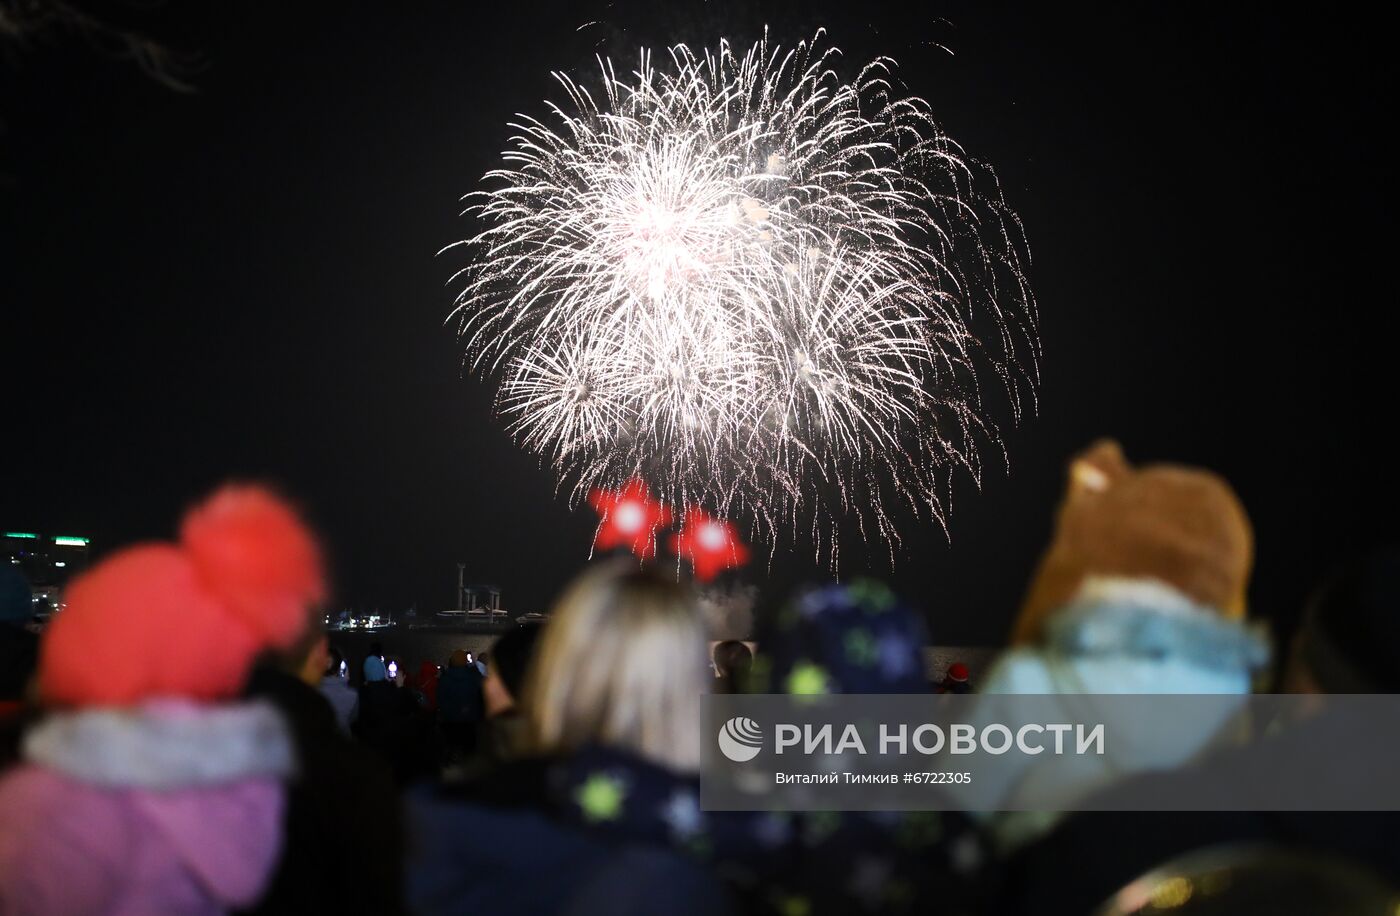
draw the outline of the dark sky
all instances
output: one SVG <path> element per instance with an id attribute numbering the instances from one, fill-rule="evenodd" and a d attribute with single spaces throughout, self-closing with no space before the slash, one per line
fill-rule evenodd
<path id="1" fill-rule="evenodd" d="M 303 501 L 331 543 L 342 601 L 362 605 L 446 607 L 459 558 L 474 579 L 500 582 L 512 609 L 538 610 L 586 557 L 592 514 L 555 498 L 551 474 L 515 448 L 491 414 L 488 388 L 462 373 L 445 282 L 456 265 L 434 254 L 469 231 L 456 202 L 497 159 L 512 112 L 539 111 L 552 68 L 586 72 L 595 49 L 630 61 L 639 42 L 702 44 L 769 25 L 774 41 L 789 42 L 824 24 L 852 63 L 881 53 L 896 56 L 909 91 L 927 98 L 950 133 L 997 170 L 1029 233 L 1044 350 L 1040 413 L 1007 435 L 1011 469 L 958 483 L 950 535 L 909 528 L 892 581 L 929 613 L 936 642 L 999 642 L 1046 537 L 1067 457 L 1099 434 L 1120 437 L 1131 458 L 1206 463 L 1234 480 L 1257 526 L 1256 610 L 1286 620 L 1329 564 L 1392 536 L 1390 314 L 1395 306 L 1391 70 L 1387 34 L 1360 15 L 1166 6 L 1010 9 L 983 3 L 919 3 L 917 13 L 877 2 L 809 3 L 418 3 L 180 4 L 116 16 L 204 62 L 185 76 L 197 91 L 176 94 L 95 43 L 56 31 L 10 51 L 0 73 L 0 348 L 6 395 L 0 425 L 0 526 L 93 535 L 98 549 L 169 533 L 181 507 L 228 475 L 270 479 Z M 769 601 L 810 570 L 783 551 L 771 576 L 752 568 Z"/>

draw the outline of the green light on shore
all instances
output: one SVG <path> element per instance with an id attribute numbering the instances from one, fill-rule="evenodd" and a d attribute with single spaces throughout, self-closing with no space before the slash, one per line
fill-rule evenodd
<path id="1" fill-rule="evenodd" d="M 89 538 L 66 536 L 57 536 L 53 539 L 56 546 L 78 546 L 85 547 L 89 545 Z"/>
<path id="2" fill-rule="evenodd" d="M 38 539 L 38 535 L 34 533 L 18 532 L 6 532 L 4 536 L 7 538 L 28 539 Z"/>

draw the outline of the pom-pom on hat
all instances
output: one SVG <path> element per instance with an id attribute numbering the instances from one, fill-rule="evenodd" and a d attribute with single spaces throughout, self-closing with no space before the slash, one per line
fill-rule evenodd
<path id="1" fill-rule="evenodd" d="M 247 626 L 262 643 L 286 649 L 305 631 L 307 605 L 325 601 L 325 586 L 318 545 L 297 515 L 280 499 L 262 487 L 246 486 L 225 486 L 188 514 L 181 527 L 181 544 L 208 589 L 219 597 L 225 608 Z"/>
<path id="2" fill-rule="evenodd" d="M 44 701 L 62 705 L 127 705 L 162 696 L 214 701 L 239 694 L 253 660 L 265 649 L 290 647 L 306 629 L 311 606 L 325 598 L 325 584 L 318 545 L 296 514 L 276 496 L 259 486 L 225 486 L 185 516 L 180 542 L 137 545 L 118 552 L 75 580 L 65 595 L 67 605 L 46 630 L 40 652 L 39 685 Z"/>

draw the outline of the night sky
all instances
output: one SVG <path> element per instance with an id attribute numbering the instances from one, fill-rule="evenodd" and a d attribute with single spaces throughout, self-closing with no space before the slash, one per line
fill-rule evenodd
<path id="1" fill-rule="evenodd" d="M 539 112 L 554 68 L 586 74 L 596 51 L 630 63 L 638 45 L 751 39 L 766 22 L 774 42 L 789 43 L 824 25 L 851 65 L 883 53 L 901 61 L 900 76 L 972 155 L 994 164 L 1030 238 L 1044 352 L 1039 413 L 1006 435 L 1011 468 L 957 482 L 950 533 L 909 527 L 891 581 L 928 613 L 937 643 L 999 643 L 1047 534 L 1068 456 L 1100 434 L 1118 436 L 1131 458 L 1205 463 L 1234 481 L 1257 527 L 1256 611 L 1286 622 L 1331 563 L 1394 536 L 1390 448 L 1395 164 L 1389 39 L 1375 23 L 1334 10 L 1291 19 L 1277 5 L 1250 12 L 1120 5 L 1075 11 L 1056 3 L 1021 12 L 979 4 L 796 3 L 422 3 L 188 4 L 119 10 L 113 17 L 199 59 L 180 74 L 195 90 L 176 93 L 98 43 L 58 30 L 6 50 L 0 66 L 0 354 L 6 393 L 0 424 L 0 527 L 91 535 L 98 550 L 170 532 L 181 508 L 226 476 L 269 479 L 301 501 L 329 540 L 341 602 L 365 608 L 447 607 L 459 558 L 474 580 L 500 583 L 511 610 L 539 610 L 587 557 L 593 515 L 556 497 L 551 473 L 515 447 L 491 413 L 490 389 L 463 372 L 445 283 L 459 264 L 435 252 L 470 232 L 457 202 L 497 160 L 512 112 Z M 768 603 L 814 570 L 784 547 L 772 571 L 749 569 Z"/>

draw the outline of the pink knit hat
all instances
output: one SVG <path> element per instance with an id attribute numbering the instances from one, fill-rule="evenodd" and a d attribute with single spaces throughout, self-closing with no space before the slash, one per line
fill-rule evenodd
<path id="1" fill-rule="evenodd" d="M 67 705 L 127 705 L 158 696 L 211 700 L 237 695 L 256 656 L 269 648 L 289 648 L 305 631 L 312 607 L 327 597 L 320 552 L 312 535 L 289 505 L 270 492 L 257 486 L 231 485 L 221 488 L 184 518 L 179 542 L 137 545 L 117 552 L 74 581 L 65 594 L 66 606 L 44 633 L 38 673 L 41 696 L 46 702 Z"/>

